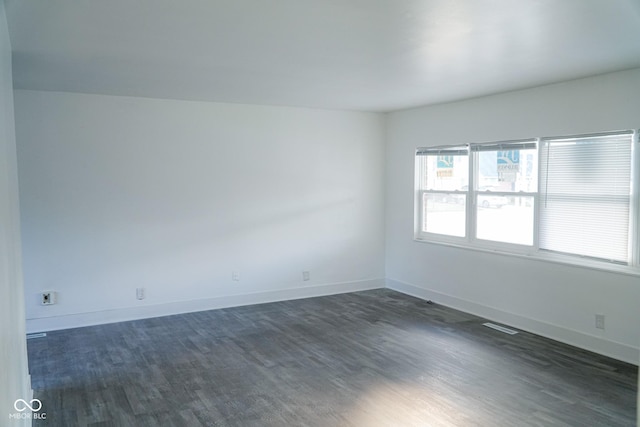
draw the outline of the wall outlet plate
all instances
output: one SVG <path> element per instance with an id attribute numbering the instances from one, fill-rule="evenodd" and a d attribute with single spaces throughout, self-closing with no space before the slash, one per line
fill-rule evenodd
<path id="1" fill-rule="evenodd" d="M 145 297 L 145 288 L 136 288 L 136 298 L 139 300 L 143 300 Z"/>
<path id="2" fill-rule="evenodd" d="M 595 317 L 595 327 L 598 329 L 604 330 L 605 328 L 605 315 L 603 314 L 596 314 Z"/>
<path id="3" fill-rule="evenodd" d="M 56 292 L 52 291 L 44 291 L 40 293 L 40 304 L 43 305 L 52 305 L 56 303 L 57 301 Z"/>
<path id="4" fill-rule="evenodd" d="M 302 274 L 303 281 L 309 281 L 310 279 L 310 272 L 308 271 L 303 271 Z"/>

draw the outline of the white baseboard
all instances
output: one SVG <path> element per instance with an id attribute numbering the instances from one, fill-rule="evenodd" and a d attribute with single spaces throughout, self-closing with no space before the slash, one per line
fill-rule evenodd
<path id="1" fill-rule="evenodd" d="M 375 289 L 384 287 L 426 300 L 432 300 L 440 304 L 526 331 L 636 365 L 640 357 L 640 350 L 634 347 L 507 312 L 393 279 L 375 279 L 369 280 L 286 289 L 264 292 L 167 303 L 155 305 L 143 306 L 31 319 L 26 320 L 26 333 L 35 333 L 133 320 L 223 308 L 306 298 Z"/>
<path id="2" fill-rule="evenodd" d="M 368 280 L 285 289 L 256 293 L 226 296 L 145 306 L 123 308 L 42 318 L 26 319 L 26 333 L 34 333 L 96 325 L 171 315 L 231 307 L 305 298 L 376 289 L 385 287 L 384 279 Z"/>
<path id="3" fill-rule="evenodd" d="M 640 350 L 634 347 L 558 326 L 521 316 L 427 289 L 401 281 L 386 279 L 386 287 L 424 300 L 432 300 L 437 303 L 529 332 L 603 355 L 632 364 L 638 365 L 640 354 Z"/>

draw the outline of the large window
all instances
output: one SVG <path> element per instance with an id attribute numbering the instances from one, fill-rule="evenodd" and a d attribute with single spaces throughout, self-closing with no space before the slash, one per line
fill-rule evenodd
<path id="1" fill-rule="evenodd" d="M 451 147 L 420 148 L 416 152 L 416 239 L 549 257 L 558 256 L 565 259 L 596 260 L 609 263 L 638 266 L 637 245 L 637 198 L 633 192 L 638 185 L 634 157 L 639 157 L 633 141 L 637 139 L 636 132 L 627 131 L 606 134 L 511 141 Z"/>

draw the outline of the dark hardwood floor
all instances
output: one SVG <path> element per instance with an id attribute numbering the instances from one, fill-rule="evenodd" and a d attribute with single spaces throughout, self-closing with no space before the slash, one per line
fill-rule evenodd
<path id="1" fill-rule="evenodd" d="M 371 291 L 226 309 L 52 332 L 46 337 L 27 341 L 35 397 L 41 400 L 47 419 L 36 421 L 34 425 L 77 426 L 443 426 L 635 426 L 637 367 L 530 334 L 508 335 L 482 326 L 483 319 L 388 290 Z"/>

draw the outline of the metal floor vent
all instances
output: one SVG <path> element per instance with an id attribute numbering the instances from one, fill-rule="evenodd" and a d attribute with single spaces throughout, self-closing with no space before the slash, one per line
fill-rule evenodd
<path id="1" fill-rule="evenodd" d="M 487 322 L 488 323 L 483 323 L 484 326 L 491 328 L 510 335 L 514 335 L 518 333 L 517 331 L 508 328 L 495 324 Z"/>
<path id="2" fill-rule="evenodd" d="M 26 338 L 28 339 L 32 339 L 46 337 L 46 333 L 33 333 L 31 334 L 27 334 Z"/>

